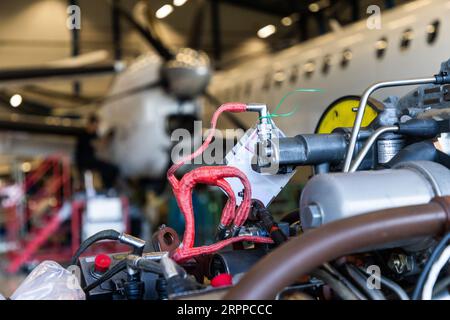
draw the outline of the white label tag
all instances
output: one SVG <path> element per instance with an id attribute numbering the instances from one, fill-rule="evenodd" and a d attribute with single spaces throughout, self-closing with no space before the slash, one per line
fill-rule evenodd
<path id="1" fill-rule="evenodd" d="M 225 160 L 227 166 L 235 167 L 242 171 L 247 177 L 250 182 L 252 189 L 252 199 L 256 199 L 259 200 L 267 207 L 286 185 L 295 173 L 295 171 L 285 174 L 268 175 L 259 173 L 252 169 L 252 161 L 255 162 L 256 151 L 258 139 L 257 130 L 253 128 L 247 131 L 245 135 L 241 138 L 231 151 L 226 155 Z M 238 178 L 227 178 L 227 180 L 231 186 L 236 196 L 237 205 L 242 202 L 242 197 L 238 195 L 242 192 L 243 188 L 242 184 Z M 284 137 L 283 131 L 274 126 L 272 134 L 280 137 Z"/>

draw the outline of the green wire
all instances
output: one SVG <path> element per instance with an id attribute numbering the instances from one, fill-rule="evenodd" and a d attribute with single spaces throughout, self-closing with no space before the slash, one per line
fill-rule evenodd
<path id="1" fill-rule="evenodd" d="M 260 119 L 265 118 L 285 117 L 289 117 L 293 115 L 298 111 L 299 107 L 299 106 L 294 107 L 291 111 L 286 113 L 278 114 L 276 112 L 282 105 L 287 98 L 292 95 L 300 92 L 303 93 L 314 93 L 323 92 L 323 90 L 321 89 L 305 89 L 301 88 L 303 89 L 298 89 L 288 92 L 280 101 L 276 107 L 273 112 L 264 117 L 260 117 Z"/>

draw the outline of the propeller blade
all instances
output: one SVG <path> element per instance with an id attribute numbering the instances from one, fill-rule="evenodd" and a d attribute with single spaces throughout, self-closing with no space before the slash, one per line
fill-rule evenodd
<path id="1" fill-rule="evenodd" d="M 153 82 L 145 84 L 144 85 L 129 89 L 129 90 L 112 95 L 107 96 L 103 98 L 98 102 L 110 102 L 122 99 L 132 95 L 138 94 L 158 87 L 162 86 L 162 82 L 158 80 L 158 81 Z"/>
<path id="2" fill-rule="evenodd" d="M 109 54 L 107 50 L 99 50 L 95 51 L 73 57 L 63 59 L 50 62 L 45 65 L 55 67 L 81 67 L 86 66 L 103 63 L 108 60 Z"/>
<path id="3" fill-rule="evenodd" d="M 115 63 L 111 65 L 83 67 L 40 67 L 13 69 L 6 69 L 0 70 L 0 88 L 7 87 L 13 85 L 21 85 L 29 83 L 34 83 L 38 81 L 50 80 L 73 79 L 83 78 L 91 76 L 99 76 L 117 73 L 122 71 L 125 66 L 121 63 Z"/>
<path id="4" fill-rule="evenodd" d="M 0 114 L 0 131 L 11 131 L 30 132 L 44 134 L 54 134 L 68 136 L 79 136 L 85 131 L 83 121 L 74 119 L 57 117 L 42 116 L 17 114 L 18 113 L 9 113 L 7 114 Z"/>
<path id="5" fill-rule="evenodd" d="M 47 98 L 70 102 L 74 103 L 73 102 L 81 104 L 89 104 L 102 98 L 100 97 L 86 96 L 80 95 L 76 95 L 56 90 L 46 88 L 35 85 L 27 85 L 22 88 L 25 94 L 30 93 Z"/>
<path id="6" fill-rule="evenodd" d="M 150 44 L 161 57 L 165 62 L 174 58 L 174 54 L 158 39 L 148 30 L 144 27 L 124 8 L 119 4 L 115 2 L 108 1 L 108 3 L 116 9 L 120 15 L 122 17 Z"/>

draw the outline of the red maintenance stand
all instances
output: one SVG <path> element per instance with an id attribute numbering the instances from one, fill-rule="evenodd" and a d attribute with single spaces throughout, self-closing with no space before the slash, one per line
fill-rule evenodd
<path id="1" fill-rule="evenodd" d="M 68 262 L 80 245 L 82 237 L 83 214 L 86 209 L 87 203 L 86 197 L 81 200 L 73 200 L 71 188 L 71 168 L 69 159 L 65 156 L 55 155 L 44 159 L 37 168 L 27 174 L 22 185 L 22 197 L 15 203 L 9 204 L 7 208 L 6 236 L 8 243 L 15 243 L 17 249 L 10 251 L 8 255 L 9 261 L 7 272 L 14 273 L 27 263 L 51 260 L 63 263 Z M 86 254 L 92 254 L 101 250 L 107 250 L 111 252 L 123 250 L 123 246 L 119 249 L 116 243 L 109 242 L 103 242 Z M 121 197 L 124 230 L 129 231 L 128 214 L 128 200 Z"/>

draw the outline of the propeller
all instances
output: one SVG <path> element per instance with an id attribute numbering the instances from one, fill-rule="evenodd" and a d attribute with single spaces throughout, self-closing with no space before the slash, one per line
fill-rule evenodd
<path id="1" fill-rule="evenodd" d="M 117 1 L 106 0 L 118 13 L 120 17 L 129 23 L 156 52 L 164 62 L 161 70 L 162 80 L 151 83 L 145 84 L 137 88 L 134 88 L 116 95 L 100 98 L 77 97 L 75 101 L 91 104 L 114 100 L 162 86 L 181 100 L 193 99 L 202 95 L 213 103 L 207 104 L 215 109 L 222 104 L 219 100 L 206 90 L 210 77 L 210 68 L 209 59 L 206 55 L 198 50 L 201 46 L 201 36 L 203 32 L 206 10 L 209 3 L 204 0 L 198 0 L 188 43 L 193 49 L 184 48 L 174 52 L 168 48 L 158 36 L 155 31 L 153 18 L 149 19 L 148 26 L 144 26 L 136 20 L 132 14 L 128 11 Z M 123 63 L 117 62 L 111 65 L 102 65 L 98 66 L 94 64 L 107 59 L 107 51 L 96 51 L 76 57 L 48 63 L 47 67 L 41 68 L 6 70 L 0 71 L 0 88 L 7 86 L 19 84 L 21 85 L 33 82 L 49 79 L 58 79 L 65 78 L 70 79 L 109 73 L 116 73 L 122 71 L 124 67 Z M 24 88 L 47 97 L 63 100 L 74 99 L 75 96 L 52 90 L 43 89 L 33 85 Z M 54 108 L 27 100 L 27 105 L 31 106 L 30 110 L 37 110 L 39 114 L 46 114 Z M 233 124 L 242 129 L 247 128 L 234 114 L 225 114 Z"/>
<path id="2" fill-rule="evenodd" d="M 215 109 L 222 104 L 219 100 L 210 93 L 206 92 L 206 88 L 209 81 L 210 75 L 205 70 L 206 64 L 209 69 L 209 59 L 205 59 L 205 54 L 198 51 L 201 46 L 201 36 L 203 32 L 206 13 L 209 3 L 204 0 L 197 0 L 195 14 L 188 41 L 188 45 L 190 49 L 180 49 L 176 55 L 169 49 L 164 44 L 159 38 L 154 31 L 154 23 L 152 15 L 148 14 L 148 29 L 143 26 L 125 9 L 117 3 L 109 0 L 108 2 L 116 7 L 118 11 L 130 25 L 134 27 L 141 35 L 155 50 L 165 62 L 162 72 L 164 78 L 161 84 L 169 87 L 169 91 L 182 99 L 192 98 L 197 94 L 203 95 L 213 103 L 207 104 Z M 249 128 L 234 115 L 229 113 L 223 114 L 236 126 L 243 129 Z M 188 65 L 187 61 L 192 61 L 191 65 Z"/>

